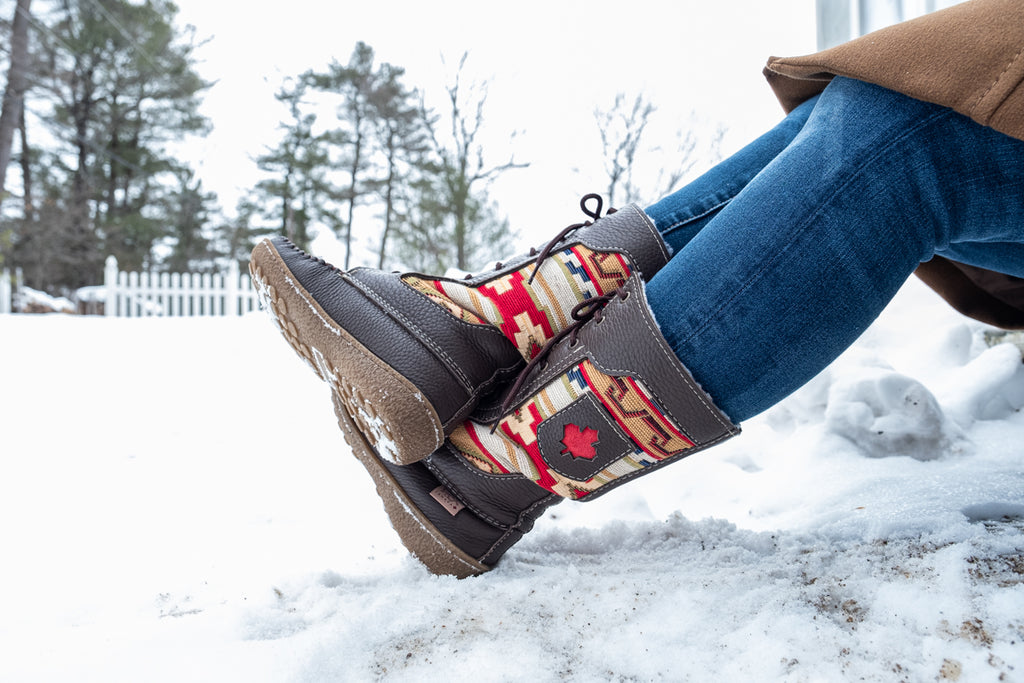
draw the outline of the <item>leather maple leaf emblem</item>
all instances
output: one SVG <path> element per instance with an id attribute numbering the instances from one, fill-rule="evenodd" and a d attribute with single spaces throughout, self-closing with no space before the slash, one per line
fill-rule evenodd
<path id="1" fill-rule="evenodd" d="M 598 442 L 598 431 L 589 427 L 584 428 L 573 424 L 565 424 L 564 429 L 564 435 L 561 443 L 566 447 L 560 454 L 564 455 L 568 454 L 574 458 L 581 458 L 592 460 L 596 455 L 595 447 Z"/>

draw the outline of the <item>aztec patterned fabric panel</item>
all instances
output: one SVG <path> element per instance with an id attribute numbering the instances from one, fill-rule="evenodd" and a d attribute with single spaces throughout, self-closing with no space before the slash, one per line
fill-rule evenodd
<path id="1" fill-rule="evenodd" d="M 684 453 L 695 445 L 655 403 L 646 387 L 633 377 L 614 377 L 603 374 L 587 359 L 548 384 L 513 413 L 501 419 L 495 432 L 489 427 L 469 420 L 450 436 L 451 441 L 473 465 L 491 474 L 520 472 L 540 486 L 566 498 L 579 499 L 621 478 L 639 474 L 642 470 Z"/>
<path id="2" fill-rule="evenodd" d="M 404 276 L 405 282 L 464 321 L 475 323 L 489 323 L 499 327 L 527 360 L 535 356 L 549 339 L 572 323 L 571 314 L 573 307 L 585 300 L 611 292 L 623 285 L 632 271 L 623 255 L 613 252 L 598 252 L 581 245 L 574 245 L 552 253 L 544 260 L 531 280 L 535 266 L 533 262 L 484 283 L 472 286 L 449 280 L 432 280 L 414 276 Z"/>

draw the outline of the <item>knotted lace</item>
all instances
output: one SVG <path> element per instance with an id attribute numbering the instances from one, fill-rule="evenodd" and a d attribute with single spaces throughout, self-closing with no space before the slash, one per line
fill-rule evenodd
<path id="1" fill-rule="evenodd" d="M 519 374 L 503 400 L 500 413 L 503 417 L 508 413 L 515 397 L 535 367 L 546 367 L 546 359 L 555 346 L 568 336 L 570 349 L 578 344 L 578 334 L 584 326 L 592 321 L 598 325 L 603 319 L 603 308 L 614 298 L 627 299 L 629 295 L 623 285 L 613 291 L 586 299 L 572 308 L 571 315 L 573 322 L 553 336 L 527 364 Z M 498 428 L 497 420 L 491 428 L 491 434 Z"/>
<path id="2" fill-rule="evenodd" d="M 580 207 L 583 213 L 591 219 L 583 222 L 570 225 L 563 229 L 540 250 L 531 246 L 528 256 L 535 257 L 534 267 L 526 283 L 531 284 L 541 265 L 553 249 L 569 235 L 576 230 L 592 225 L 594 221 L 600 219 L 603 206 L 603 200 L 601 196 L 595 193 L 588 193 L 581 198 Z M 592 210 L 586 204 L 592 200 L 596 201 L 596 209 Z M 500 261 L 495 264 L 494 269 L 499 271 L 504 265 Z M 616 212 L 616 208 L 609 208 L 605 215 L 610 215 Z M 468 274 L 464 279 L 472 279 L 476 275 Z"/>

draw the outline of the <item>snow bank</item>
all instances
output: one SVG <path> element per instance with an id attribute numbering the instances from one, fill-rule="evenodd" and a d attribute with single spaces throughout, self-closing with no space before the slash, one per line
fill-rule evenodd
<path id="1" fill-rule="evenodd" d="M 405 553 L 390 528 L 368 477 L 347 451 L 334 424 L 328 394 L 261 315 L 235 319 L 111 319 L 51 316 L 0 316 L 3 440 L 0 444 L 1 641 L 0 680 L 152 681 L 493 680 L 928 680 L 1024 680 L 1024 365 L 1015 345 L 987 346 L 985 327 L 959 317 L 917 282 L 911 282 L 853 349 L 795 395 L 745 426 L 744 435 L 589 503 L 557 505 L 489 575 L 463 581 L 431 576 Z"/>

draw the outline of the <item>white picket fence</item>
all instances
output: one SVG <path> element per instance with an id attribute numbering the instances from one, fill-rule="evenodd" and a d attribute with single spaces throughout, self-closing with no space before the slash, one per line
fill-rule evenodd
<path id="1" fill-rule="evenodd" d="M 144 273 L 119 271 L 116 257 L 110 256 L 106 259 L 104 275 L 104 314 L 108 316 L 129 317 L 156 316 L 238 316 L 258 309 L 258 298 L 248 274 L 241 274 L 237 263 L 232 261 L 227 272 L 218 274 L 178 273 Z"/>
<path id="2" fill-rule="evenodd" d="M 0 314 L 12 313 L 12 299 L 13 293 L 11 272 L 7 269 L 3 269 L 0 273 Z"/>

